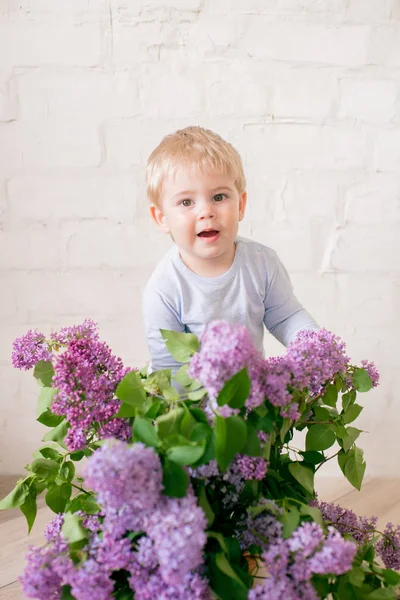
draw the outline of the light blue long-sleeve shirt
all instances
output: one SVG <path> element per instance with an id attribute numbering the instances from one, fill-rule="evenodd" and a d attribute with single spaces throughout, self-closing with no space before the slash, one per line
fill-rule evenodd
<path id="1" fill-rule="evenodd" d="M 239 236 L 236 240 L 236 250 L 233 262 L 228 271 L 217 277 L 203 277 L 192 272 L 182 261 L 177 246 L 173 246 L 157 266 L 148 282 L 143 295 L 143 313 L 148 346 L 151 358 L 150 371 L 171 368 L 174 373 L 181 365 L 174 360 L 167 350 L 159 329 L 169 329 L 180 332 L 190 332 L 199 337 L 208 322 L 219 319 L 246 326 L 249 330 L 256 348 L 263 351 L 264 326 L 285 346 L 295 337 L 297 332 L 303 329 L 319 329 L 318 325 L 296 298 L 287 272 L 274 250 L 266 246 Z"/>

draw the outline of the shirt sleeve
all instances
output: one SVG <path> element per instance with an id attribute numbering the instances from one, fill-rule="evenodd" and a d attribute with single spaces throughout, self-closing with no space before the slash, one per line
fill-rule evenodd
<path id="1" fill-rule="evenodd" d="M 159 329 L 173 330 L 179 332 L 185 332 L 185 327 L 179 319 L 176 311 L 172 305 L 163 294 L 152 286 L 148 285 L 145 290 L 142 299 L 142 308 L 147 344 L 151 359 L 149 373 L 163 369 L 171 369 L 173 375 L 182 365 L 175 360 L 168 351 Z"/>
<path id="2" fill-rule="evenodd" d="M 303 307 L 296 297 L 288 273 L 274 251 L 273 256 L 273 264 L 267 276 L 267 287 L 264 302 L 265 309 L 264 320 L 265 326 L 276 339 L 286 346 L 295 339 L 297 333 L 304 329 L 319 330 L 320 328 L 316 322 L 312 317 Z"/>

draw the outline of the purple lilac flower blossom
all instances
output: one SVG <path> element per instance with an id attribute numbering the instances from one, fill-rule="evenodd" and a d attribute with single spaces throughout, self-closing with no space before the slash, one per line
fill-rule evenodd
<path id="1" fill-rule="evenodd" d="M 60 536 L 57 537 L 56 531 L 57 525 L 54 525 L 54 529 L 47 533 L 54 538 L 47 546 L 42 547 L 31 547 L 28 551 L 25 558 L 27 563 L 23 574 L 19 579 L 24 593 L 27 597 L 35 598 L 37 600 L 58 600 L 61 595 L 60 591 L 62 586 L 66 583 L 66 576 L 70 573 L 73 568 L 73 563 L 69 557 L 68 546 L 68 542 Z"/>
<path id="2" fill-rule="evenodd" d="M 130 586 L 135 593 L 135 600 L 211 600 L 211 596 L 208 581 L 198 573 L 188 573 L 176 584 L 167 584 L 163 579 L 159 570 L 151 571 L 137 563 L 130 566 L 131 577 L 129 579 Z"/>
<path id="3" fill-rule="evenodd" d="M 300 598 L 309 599 L 318 597 L 312 587 L 310 580 L 313 574 L 331 574 L 340 575 L 350 570 L 357 551 L 357 545 L 343 539 L 337 530 L 332 527 L 328 527 L 328 536 L 324 537 L 322 529 L 318 524 L 306 522 L 299 526 L 290 538 L 285 540 L 280 538 L 270 545 L 262 556 L 268 572 L 268 576 L 264 583 L 258 586 L 249 593 L 249 600 L 268 600 L 272 598 L 284 599 L 289 598 L 293 599 Z M 271 594 L 274 589 L 277 596 Z"/>
<path id="4" fill-rule="evenodd" d="M 292 397 L 288 390 L 288 386 L 291 381 L 291 366 L 287 361 L 285 357 L 273 357 L 267 360 L 267 366 L 264 389 L 265 395 L 271 404 L 282 407 L 288 405 L 291 401 Z"/>
<path id="5" fill-rule="evenodd" d="M 13 368 L 23 369 L 28 370 L 35 366 L 38 361 L 51 361 L 53 357 L 51 349 L 44 335 L 36 330 L 29 330 L 27 333 L 20 337 L 16 338 L 13 344 L 12 361 Z"/>
<path id="6" fill-rule="evenodd" d="M 89 558 L 78 568 L 73 571 L 70 576 L 68 582 L 71 587 L 72 595 L 78 600 L 93 600 L 94 597 L 97 600 L 112 600 L 112 595 L 114 584 L 110 577 L 110 572 L 93 558 Z"/>
<path id="7" fill-rule="evenodd" d="M 92 426 L 93 422 L 106 422 L 111 420 L 119 410 L 120 402 L 114 395 L 115 389 L 128 370 L 123 365 L 121 359 L 114 356 L 108 346 L 95 338 L 75 338 L 70 341 L 66 350 L 56 358 L 53 384 L 58 390 L 53 401 L 52 410 L 55 414 L 64 415 L 69 423 L 71 428 L 66 442 L 69 449 L 74 450 L 80 449 L 85 445 L 88 432 Z"/>
<path id="8" fill-rule="evenodd" d="M 242 477 L 246 480 L 256 480 L 261 481 L 265 477 L 267 470 L 268 464 L 266 460 L 262 457 L 253 457 L 245 455 L 238 455 L 235 460 L 236 466 Z"/>
<path id="9" fill-rule="evenodd" d="M 384 534 L 375 546 L 376 551 L 381 557 L 386 568 L 391 569 L 400 570 L 400 526 L 395 526 L 389 522 L 384 530 Z"/>
<path id="10" fill-rule="evenodd" d="M 203 548 L 206 542 L 205 530 L 207 526 L 207 520 L 202 509 L 198 506 L 196 496 L 189 492 L 188 496 L 181 498 L 175 498 L 163 497 L 161 503 L 150 516 L 146 528 L 146 533 L 153 542 L 160 567 L 160 572 L 164 581 L 172 585 L 178 585 L 189 572 L 198 568 L 203 563 Z"/>
<path id="11" fill-rule="evenodd" d="M 265 505 L 265 510 L 254 517 L 249 510 L 245 521 L 241 527 L 242 531 L 238 533 L 240 544 L 243 550 L 254 544 L 260 546 L 263 550 L 267 550 L 271 543 L 275 543 L 281 537 L 283 527 L 281 522 L 277 519 L 276 514 L 282 512 L 273 501 L 262 498 L 257 505 L 260 506 Z"/>
<path id="12" fill-rule="evenodd" d="M 99 336 L 97 327 L 97 323 L 91 319 L 85 319 L 82 323 L 76 326 L 69 326 L 61 328 L 58 332 L 52 333 L 50 337 L 52 342 L 61 345 L 65 345 L 74 339 L 83 338 L 90 338 L 94 340 L 98 340 Z"/>
<path id="13" fill-rule="evenodd" d="M 141 443 L 137 443 L 131 446 L 123 442 L 117 441 L 110 441 L 100 448 L 88 459 L 84 472 L 85 481 L 97 494 L 98 500 L 105 513 L 105 528 L 109 533 L 119 527 L 118 535 L 128 530 L 136 530 L 144 520 L 146 514 L 151 512 L 159 502 L 162 488 L 162 467 L 158 456 L 152 448 L 148 448 Z"/>
<path id="14" fill-rule="evenodd" d="M 340 534 L 335 528 L 330 526 L 328 529 L 328 534 L 321 549 L 310 558 L 310 568 L 313 573 L 322 574 L 328 574 L 340 575 L 350 570 L 358 547 L 352 542 L 344 540 Z"/>
<path id="15" fill-rule="evenodd" d="M 374 363 L 375 362 L 370 362 L 366 360 L 362 360 L 361 362 L 362 368 L 366 370 L 369 376 L 372 381 L 372 386 L 376 388 L 379 384 L 380 375 Z"/>
<path id="16" fill-rule="evenodd" d="M 371 540 L 375 532 L 378 519 L 376 516 L 369 518 L 363 517 L 359 517 L 350 509 L 344 508 L 338 504 L 329 503 L 321 501 L 317 499 L 310 501 L 310 505 L 319 509 L 324 521 L 333 525 L 342 535 L 346 534 L 350 534 L 359 545 L 362 546 Z"/>
<path id="17" fill-rule="evenodd" d="M 114 438 L 121 441 L 129 441 L 132 436 L 132 428 L 130 424 L 128 419 L 120 418 L 115 418 L 103 424 L 98 431 L 98 435 L 99 439 L 103 439 Z"/>
<path id="18" fill-rule="evenodd" d="M 47 526 L 44 533 L 45 539 L 49 542 L 53 541 L 60 537 L 62 528 L 64 521 L 64 514 L 57 514 L 51 522 Z"/>
<path id="19" fill-rule="evenodd" d="M 205 329 L 200 338 L 201 345 L 200 351 L 192 357 L 189 367 L 189 376 L 199 381 L 207 389 L 211 410 L 218 410 L 216 399 L 225 382 L 242 369 L 248 365 L 249 378 L 252 378 L 252 373 L 256 365 L 264 362 L 260 353 L 255 350 L 249 331 L 243 326 L 233 325 L 224 321 L 212 321 Z M 226 417 L 237 412 L 233 409 L 224 406 L 221 415 Z M 255 395 L 259 396 L 260 392 L 251 390 L 249 401 Z M 255 405 L 259 405 L 263 400 L 261 396 Z"/>
<path id="20" fill-rule="evenodd" d="M 293 378 L 292 385 L 300 389 L 308 388 L 312 394 L 318 394 L 323 384 L 333 379 L 334 375 L 340 373 L 345 374 L 349 360 L 345 352 L 345 344 L 339 337 L 330 332 L 325 329 L 320 329 L 319 331 L 307 330 L 300 331 L 297 335 L 296 339 L 288 345 L 287 357 L 291 364 L 291 370 L 293 374 Z"/>

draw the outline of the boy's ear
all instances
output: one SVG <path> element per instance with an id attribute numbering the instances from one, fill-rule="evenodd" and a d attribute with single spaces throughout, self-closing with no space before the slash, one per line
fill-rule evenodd
<path id="1" fill-rule="evenodd" d="M 241 195 L 239 201 L 239 221 L 243 220 L 245 212 L 245 210 L 247 202 L 247 193 L 245 190 Z"/>
<path id="2" fill-rule="evenodd" d="M 168 225 L 166 221 L 166 218 L 164 214 L 161 209 L 159 209 L 156 205 L 152 204 L 151 203 L 149 210 L 150 210 L 150 214 L 153 219 L 160 228 L 164 233 L 169 233 L 170 230 Z"/>

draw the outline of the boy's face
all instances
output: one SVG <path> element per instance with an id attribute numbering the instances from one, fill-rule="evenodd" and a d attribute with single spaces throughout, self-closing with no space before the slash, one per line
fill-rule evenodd
<path id="1" fill-rule="evenodd" d="M 239 194 L 231 176 L 215 172 L 208 172 L 181 170 L 172 178 L 166 178 L 163 183 L 160 206 L 150 206 L 150 213 L 163 232 L 171 234 L 180 251 L 181 257 L 191 270 L 205 276 L 217 276 L 229 268 L 232 263 L 235 252 L 234 241 L 238 231 L 238 224 L 243 218 L 247 199 L 246 192 Z"/>

